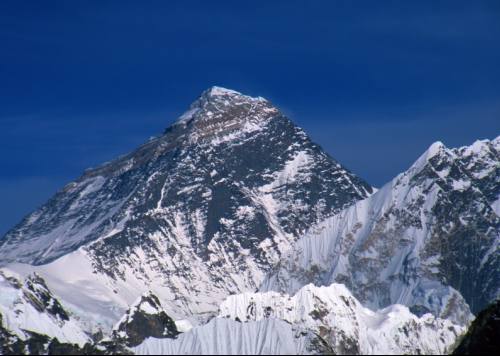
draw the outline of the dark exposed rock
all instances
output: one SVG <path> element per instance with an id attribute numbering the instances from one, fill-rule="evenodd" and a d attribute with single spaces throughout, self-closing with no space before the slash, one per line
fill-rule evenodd
<path id="1" fill-rule="evenodd" d="M 35 309 L 41 313 L 46 312 L 62 321 L 69 321 L 69 316 L 60 303 L 51 293 L 44 280 L 40 276 L 35 273 L 27 278 L 25 281 L 25 287 L 23 290 L 24 297 Z"/>
<path id="2" fill-rule="evenodd" d="M 500 300 L 497 301 L 481 312 L 477 317 L 470 327 L 467 333 L 460 342 L 458 347 L 454 350 L 453 354 L 458 355 L 491 355 L 498 354 L 500 347 Z"/>
<path id="3" fill-rule="evenodd" d="M 130 347 L 139 346 L 147 337 L 153 337 L 158 339 L 167 338 L 175 338 L 179 333 L 173 319 L 168 316 L 162 308 L 160 302 L 156 296 L 151 293 L 149 293 L 142 296 L 139 302 L 133 305 L 113 332 L 113 339 L 119 343 L 123 343 Z"/>

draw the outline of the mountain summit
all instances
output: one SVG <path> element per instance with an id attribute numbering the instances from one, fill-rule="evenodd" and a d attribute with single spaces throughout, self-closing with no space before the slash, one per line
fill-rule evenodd
<path id="1" fill-rule="evenodd" d="M 95 169 L 89 170 L 78 180 L 69 184 L 43 206 L 25 219 L 2 239 L 0 247 L 0 263 L 22 263 L 13 269 L 36 269 L 59 295 L 64 295 L 69 303 L 84 311 L 91 306 L 96 314 L 112 323 L 143 293 L 151 290 L 164 301 L 169 314 L 176 318 L 211 315 L 216 312 L 219 304 L 227 295 L 245 291 L 255 291 L 267 273 L 310 226 L 370 195 L 373 189 L 333 159 L 268 101 L 218 87 L 212 87 L 203 93 L 177 121 L 160 136 L 129 154 Z M 67 291 L 78 288 L 78 298 Z"/>
<path id="2" fill-rule="evenodd" d="M 260 97 L 254 98 L 229 89 L 214 86 L 204 91 L 201 95 L 190 107 L 171 127 L 166 130 L 166 133 L 172 132 L 178 134 L 184 134 L 184 139 L 191 143 L 201 141 L 224 139 L 235 139 L 229 134 L 240 135 L 260 129 L 270 119 L 279 113 L 278 109 L 272 106 L 270 102 Z"/>

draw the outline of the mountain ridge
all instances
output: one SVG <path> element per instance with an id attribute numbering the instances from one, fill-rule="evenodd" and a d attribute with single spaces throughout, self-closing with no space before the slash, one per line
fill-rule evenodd
<path id="1" fill-rule="evenodd" d="M 389 335 L 390 352 L 420 353 L 423 349 L 444 353 L 470 322 L 474 314 L 500 293 L 498 280 L 500 229 L 500 136 L 492 140 L 478 140 L 468 147 L 448 148 L 440 141 L 434 143 L 405 171 L 378 190 L 342 166 L 266 99 L 254 98 L 229 89 L 214 87 L 207 89 L 164 133 L 127 154 L 82 174 L 0 239 L 0 334 L 13 341 L 0 349 L 59 350 L 99 350 L 110 353 L 166 351 L 225 351 L 317 353 L 381 350 L 378 342 Z M 225 345 L 202 339 L 221 334 L 235 340 Z M 402 325 L 378 323 L 393 316 L 398 315 L 409 323 Z M 35 326 L 24 320 L 23 314 L 45 322 Z M 257 300 L 261 301 L 259 314 L 251 314 Z"/>
<path id="2" fill-rule="evenodd" d="M 440 142 L 432 144 L 407 171 L 400 174 L 371 196 L 311 229 L 309 234 L 298 242 L 288 258 L 284 258 L 282 268 L 264 284 L 264 290 L 283 290 L 292 292 L 305 283 L 329 284 L 334 281 L 346 283 L 360 300 L 375 308 L 395 303 L 413 306 L 421 313 L 431 311 L 436 315 L 451 313 L 447 306 L 452 301 L 454 311 L 461 310 L 454 320 L 466 323 L 470 319 L 467 304 L 476 312 L 493 300 L 499 292 L 499 281 L 494 272 L 499 270 L 498 248 L 500 237 L 500 219 L 495 209 L 500 193 L 499 137 L 495 139 L 477 141 L 473 145 L 450 150 Z M 462 293 L 468 303 L 461 298 Z"/>

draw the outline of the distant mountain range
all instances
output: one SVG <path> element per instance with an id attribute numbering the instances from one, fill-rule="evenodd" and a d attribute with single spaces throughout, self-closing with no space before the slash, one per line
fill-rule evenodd
<path id="1" fill-rule="evenodd" d="M 64 188 L 0 239 L 0 354 L 81 353 L 93 354 L 149 353 L 306 353 L 310 354 L 345 353 L 451 353 L 477 313 L 500 297 L 500 139 L 478 141 L 469 147 L 450 149 L 435 142 L 409 169 L 378 190 L 341 165 L 264 98 L 253 98 L 225 88 L 213 87 L 205 91 L 169 129 L 131 153 L 91 170 Z"/>

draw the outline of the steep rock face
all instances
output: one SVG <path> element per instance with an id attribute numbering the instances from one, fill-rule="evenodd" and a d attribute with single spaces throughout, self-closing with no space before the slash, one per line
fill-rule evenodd
<path id="1" fill-rule="evenodd" d="M 500 164 L 499 160 L 500 144 L 500 136 L 491 141 L 487 140 L 479 140 L 468 146 L 453 150 L 458 160 L 467 172 L 467 178 L 483 193 L 497 215 L 500 215 Z"/>
<path id="2" fill-rule="evenodd" d="M 139 346 L 146 338 L 152 337 L 158 339 L 167 338 L 174 338 L 179 334 L 174 320 L 169 317 L 163 309 L 159 300 L 153 293 L 146 293 L 130 308 L 113 330 L 113 338 L 116 342 L 121 343 L 129 347 Z"/>
<path id="3" fill-rule="evenodd" d="M 43 266 L 38 269 L 48 281 L 56 280 L 61 295 L 81 282 L 81 291 L 85 296 L 88 281 L 73 282 L 64 288 L 64 270 L 73 269 L 78 260 L 78 274 L 91 276 L 92 283 L 112 300 L 120 299 L 120 309 L 150 289 L 163 300 L 170 300 L 169 314 L 182 315 L 213 313 L 220 301 L 230 294 L 256 289 L 270 269 L 309 226 L 371 194 L 372 188 L 337 163 L 265 99 L 249 97 L 230 90 L 215 87 L 204 92 L 185 114 L 161 136 L 147 143 L 134 152 L 86 173 L 82 178 L 68 185 L 40 209 L 29 216 L 0 242 L 0 263 L 21 263 L 35 266 L 57 264 L 57 269 Z M 80 300 L 71 300 L 78 307 Z"/>
<path id="4" fill-rule="evenodd" d="M 465 324 L 470 320 L 468 305 L 476 313 L 499 295 L 500 285 L 499 271 L 500 267 L 499 243 L 500 239 L 500 218 L 496 212 L 500 175 L 500 137 L 492 141 L 479 141 L 469 147 L 449 149 L 440 143 L 433 144 L 406 173 L 401 174 L 372 196 L 319 224 L 297 243 L 293 250 L 264 284 L 261 290 L 282 290 L 293 292 L 308 282 L 326 286 L 335 281 L 345 283 L 358 299 L 375 309 L 396 303 L 407 305 L 419 315 L 428 312 Z"/>
<path id="5" fill-rule="evenodd" d="M 47 354 L 47 345 L 50 341 L 50 337 L 34 334 L 27 334 L 28 338 L 22 339 L 4 328 L 1 313 L 0 316 L 0 355 L 13 355 L 36 354 Z"/>
<path id="6" fill-rule="evenodd" d="M 479 314 L 472 324 L 467 333 L 452 354 L 459 355 L 477 355 L 496 354 L 500 348 L 500 300 L 497 300 Z"/>
<path id="7" fill-rule="evenodd" d="M 229 297 L 220 307 L 220 316 L 243 322 L 276 319 L 287 321 L 295 330 L 312 332 L 336 354 L 446 354 L 464 331 L 463 327 L 455 325 L 447 320 L 439 319 L 427 314 L 420 318 L 414 315 L 404 306 L 396 305 L 374 312 L 362 306 L 343 285 L 333 284 L 328 287 L 305 286 L 292 297 L 274 292 L 260 293 L 247 293 Z"/>

